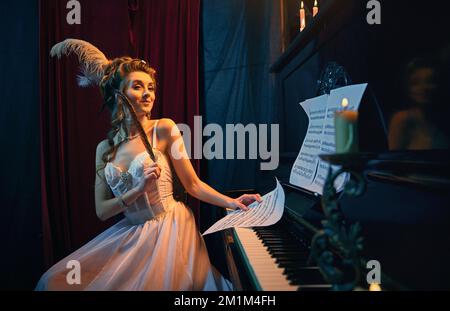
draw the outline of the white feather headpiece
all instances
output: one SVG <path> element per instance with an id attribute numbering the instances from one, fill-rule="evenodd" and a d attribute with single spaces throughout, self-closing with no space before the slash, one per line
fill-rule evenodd
<path id="1" fill-rule="evenodd" d="M 105 73 L 105 68 L 111 63 L 101 51 L 93 45 L 85 41 L 77 39 L 67 39 L 54 45 L 50 52 L 50 56 L 56 56 L 60 59 L 63 54 L 67 56 L 74 52 L 77 55 L 80 63 L 81 75 L 78 76 L 78 84 L 83 87 L 86 87 L 92 85 L 99 85 L 99 84 Z"/>

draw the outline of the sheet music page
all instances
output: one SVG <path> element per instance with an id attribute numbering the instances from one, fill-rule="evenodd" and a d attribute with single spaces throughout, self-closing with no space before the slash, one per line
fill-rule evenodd
<path id="1" fill-rule="evenodd" d="M 283 215 L 284 209 L 285 196 L 284 191 L 277 179 L 276 182 L 276 188 L 272 191 L 263 196 L 261 202 L 255 202 L 249 205 L 249 211 L 238 210 L 230 212 L 227 216 L 223 217 L 202 234 L 205 235 L 229 228 L 234 227 L 243 227 L 266 226 L 272 225 L 279 221 Z"/>
<path id="2" fill-rule="evenodd" d="M 327 107 L 328 95 L 326 94 L 321 96 L 307 100 L 301 103 L 300 104 L 307 114 L 309 121 L 308 129 L 299 153 L 291 171 L 289 182 L 292 184 L 311 191 L 314 192 L 321 193 L 322 189 L 313 182 L 316 176 L 319 159 L 320 148 L 323 134 L 323 126 Z"/>
<path id="3" fill-rule="evenodd" d="M 322 195 L 323 191 L 323 186 L 328 173 L 329 164 L 319 159 L 319 154 L 330 154 L 335 153 L 335 140 L 334 117 L 335 111 L 339 109 L 343 98 L 347 98 L 349 103 L 348 110 L 358 110 L 360 102 L 367 86 L 367 83 L 362 84 L 352 85 L 339 88 L 331 91 L 329 95 L 324 95 L 304 101 L 300 104 L 307 114 L 309 121 L 308 129 L 298 156 L 292 168 L 289 183 Z M 335 185 L 338 191 L 342 189 L 346 179 L 345 173 L 336 180 Z M 334 170 L 340 168 L 333 165 Z"/>

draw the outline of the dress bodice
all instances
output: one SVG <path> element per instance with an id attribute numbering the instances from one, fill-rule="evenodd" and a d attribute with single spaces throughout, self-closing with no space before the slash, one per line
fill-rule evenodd
<path id="1" fill-rule="evenodd" d="M 163 214 L 169 210 L 175 200 L 173 196 L 173 178 L 171 168 L 167 156 L 157 149 L 153 148 L 157 163 L 161 169 L 161 175 L 152 185 L 151 190 L 140 197 L 127 208 L 124 212 L 125 217 L 133 224 L 141 224 L 148 220 L 153 219 Z M 136 157 L 131 161 L 127 172 L 110 162 L 105 165 L 105 178 L 113 193 L 117 197 L 136 187 L 143 177 L 143 172 L 145 168 L 151 166 L 153 162 L 146 150 L 134 156 Z M 153 146 L 156 142 L 156 124 L 153 139 Z"/>

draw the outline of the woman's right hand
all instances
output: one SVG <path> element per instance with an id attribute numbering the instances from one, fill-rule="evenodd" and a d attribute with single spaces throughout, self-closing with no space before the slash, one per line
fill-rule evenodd
<path id="1" fill-rule="evenodd" d="M 158 164 L 157 163 L 153 163 L 153 164 L 149 166 L 144 168 L 143 173 L 143 175 L 140 181 L 136 187 L 136 190 L 141 193 L 144 193 L 150 191 L 153 182 L 154 182 L 159 178 L 161 174 L 161 170 Z"/>

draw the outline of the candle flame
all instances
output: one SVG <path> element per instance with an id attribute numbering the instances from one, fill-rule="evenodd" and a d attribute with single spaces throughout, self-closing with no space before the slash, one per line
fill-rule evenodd
<path id="1" fill-rule="evenodd" d="M 342 101 L 341 105 L 343 109 L 344 108 L 345 108 L 349 105 L 348 100 L 347 98 L 343 98 Z"/>
<path id="2" fill-rule="evenodd" d="M 304 4 L 302 0 L 301 2 L 301 9 L 305 8 L 304 7 Z"/>
<path id="3" fill-rule="evenodd" d="M 314 1 L 314 6 L 317 7 L 317 0 Z"/>

